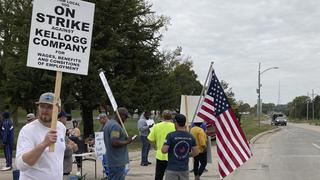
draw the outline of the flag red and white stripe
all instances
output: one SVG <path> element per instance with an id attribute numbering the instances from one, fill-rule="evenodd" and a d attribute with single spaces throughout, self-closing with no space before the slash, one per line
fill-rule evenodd
<path id="1" fill-rule="evenodd" d="M 218 169 L 221 179 L 222 179 L 232 172 L 247 161 L 252 155 L 248 142 L 242 129 L 231 107 L 228 102 L 227 98 L 213 70 L 212 74 L 209 87 L 204 97 L 201 105 L 197 113 L 196 118 L 202 119 L 210 124 L 214 124 L 215 126 L 217 148 L 218 162 Z"/>

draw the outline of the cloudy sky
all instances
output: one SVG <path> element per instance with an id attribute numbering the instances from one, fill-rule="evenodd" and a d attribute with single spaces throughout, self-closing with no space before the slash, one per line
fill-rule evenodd
<path id="1" fill-rule="evenodd" d="M 169 28 L 163 32 L 164 37 L 160 48 L 173 50 L 178 46 L 183 47 L 183 53 L 190 56 L 193 61 L 194 69 L 203 84 L 211 61 L 214 61 L 214 67 L 218 78 L 227 81 L 233 89 L 237 100 L 242 100 L 252 105 L 257 102 L 257 95 L 256 90 L 257 86 L 258 66 L 260 61 L 262 66 L 261 71 L 270 67 L 278 66 L 279 70 L 270 70 L 263 74 L 261 78 L 262 85 L 261 96 L 264 102 L 278 103 L 278 89 L 280 80 L 280 103 L 286 103 L 292 101 L 294 97 L 311 93 L 312 89 L 320 95 L 320 67 L 320 1 L 314 0 L 224 0 L 149 0 L 153 5 L 153 9 L 157 14 L 171 17 Z"/>

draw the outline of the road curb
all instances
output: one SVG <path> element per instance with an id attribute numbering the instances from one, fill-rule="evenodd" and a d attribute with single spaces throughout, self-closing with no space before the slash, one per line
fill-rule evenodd
<path id="1" fill-rule="evenodd" d="M 265 135 L 270 133 L 274 133 L 282 129 L 278 127 L 275 129 L 269 130 L 261 133 L 257 135 L 250 139 L 249 143 L 252 144 L 253 144 L 260 138 Z"/>

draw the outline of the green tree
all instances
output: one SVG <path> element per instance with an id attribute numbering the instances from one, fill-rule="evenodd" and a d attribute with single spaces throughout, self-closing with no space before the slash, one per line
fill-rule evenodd
<path id="1" fill-rule="evenodd" d="M 270 113 L 275 110 L 275 104 L 273 103 L 262 103 L 262 113 L 266 114 Z"/>
<path id="2" fill-rule="evenodd" d="M 221 80 L 220 83 L 227 97 L 230 104 L 233 108 L 236 108 L 237 106 L 236 101 L 234 97 L 234 92 L 233 92 L 231 87 L 229 87 L 229 83 L 225 82 L 227 81 Z"/>
<path id="3" fill-rule="evenodd" d="M 161 90 L 156 88 L 154 89 L 157 94 L 161 94 L 168 98 L 165 100 L 161 99 L 161 97 L 157 98 L 159 103 L 166 106 L 163 108 L 171 108 L 177 110 L 179 109 L 181 95 L 200 95 L 202 89 L 202 85 L 197 79 L 197 75 L 192 68 L 194 68 L 190 57 L 186 56 L 182 53 L 182 47 L 178 47 L 172 51 L 169 50 L 162 52 L 161 57 L 165 63 L 165 71 L 162 75 L 167 77 L 165 81 L 163 81 L 157 85 L 162 86 Z M 164 91 L 167 94 L 163 94 Z"/>
<path id="4" fill-rule="evenodd" d="M 11 105 L 11 111 L 15 112 L 19 106 L 23 107 L 28 112 L 35 112 L 36 107 L 34 103 L 37 99 L 44 89 L 51 90 L 54 88 L 48 82 L 54 81 L 54 72 L 43 72 L 45 71 L 26 67 L 26 63 L 28 47 L 29 33 L 31 17 L 31 6 L 32 4 L 30 0 L 1 0 L 0 3 L 0 70 L 1 81 L 0 92 L 5 98 L 6 103 Z"/>
<path id="5" fill-rule="evenodd" d="M 288 103 L 288 113 L 289 117 L 293 118 L 297 118 L 301 119 L 306 117 L 307 107 L 307 101 L 308 101 L 311 99 L 307 96 L 297 96 L 299 97 L 295 97 L 293 101 Z"/>
<path id="6" fill-rule="evenodd" d="M 238 107 L 238 111 L 241 112 L 249 112 L 250 110 L 250 105 L 247 103 L 242 102 L 244 101 L 238 101 L 237 103 Z"/>
<path id="7" fill-rule="evenodd" d="M 320 96 L 318 95 L 316 96 L 315 97 L 313 101 L 314 105 L 314 115 L 316 119 L 320 119 Z M 309 103 L 309 117 L 312 117 L 312 105 L 313 104 Z"/>
<path id="8" fill-rule="evenodd" d="M 102 104 L 110 104 L 104 91 L 97 72 L 100 68 L 104 69 L 107 78 L 116 100 L 119 106 L 126 106 L 131 112 L 136 108 L 143 108 L 152 94 L 147 92 L 149 88 L 162 73 L 163 63 L 160 59 L 157 50 L 161 36 L 159 30 L 167 23 L 166 18 L 156 16 L 151 9 L 151 5 L 142 0 L 124 0 L 118 1 L 114 0 L 106 1 L 107 0 L 99 1 L 90 1 L 96 4 L 93 32 L 93 37 L 88 76 L 83 76 L 73 77 L 73 81 L 75 89 L 73 93 L 82 110 L 82 117 L 85 125 L 84 136 L 87 136 L 93 132 L 92 111 Z"/>

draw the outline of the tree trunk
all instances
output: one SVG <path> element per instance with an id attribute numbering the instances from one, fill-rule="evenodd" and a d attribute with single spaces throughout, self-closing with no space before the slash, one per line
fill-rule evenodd
<path id="1" fill-rule="evenodd" d="M 94 133 L 93 128 L 93 110 L 92 108 L 85 105 L 86 104 L 81 104 L 82 113 L 81 116 L 82 114 L 83 128 L 83 138 L 85 138 L 89 137 L 89 135 Z"/>
<path id="2" fill-rule="evenodd" d="M 71 114 L 72 112 L 72 105 L 67 103 L 68 104 L 64 104 L 64 110 L 67 114 Z"/>

